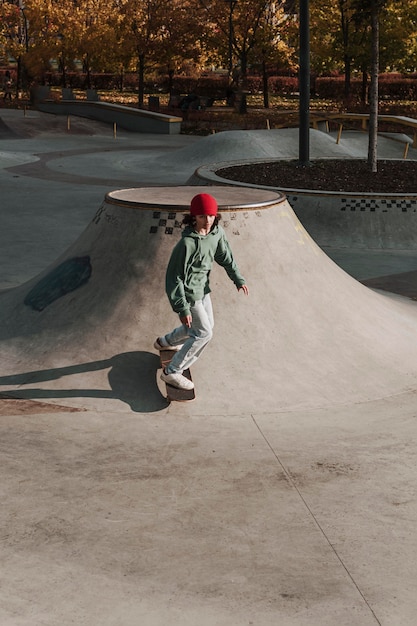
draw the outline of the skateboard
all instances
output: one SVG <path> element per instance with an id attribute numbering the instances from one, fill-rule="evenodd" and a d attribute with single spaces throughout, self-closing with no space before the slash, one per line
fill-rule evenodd
<path id="1" fill-rule="evenodd" d="M 168 402 L 176 401 L 181 402 L 186 402 L 191 401 L 195 399 L 195 389 L 188 390 L 184 389 L 180 389 L 169 384 L 170 383 L 165 383 L 166 387 L 167 397 Z M 167 367 L 175 353 L 174 351 L 170 350 L 161 350 L 160 355 L 161 367 L 163 368 Z M 184 376 L 190 380 L 192 380 L 191 374 L 189 369 L 185 369 L 183 373 Z"/>

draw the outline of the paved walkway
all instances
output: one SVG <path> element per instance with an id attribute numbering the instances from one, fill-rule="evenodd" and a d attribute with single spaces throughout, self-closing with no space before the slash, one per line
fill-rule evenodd
<path id="1" fill-rule="evenodd" d="M 143 306 L 143 285 L 164 269 L 133 263 L 132 280 L 139 290 L 128 290 L 109 272 L 114 291 L 124 294 L 113 325 L 107 304 L 84 336 L 86 320 L 60 309 L 64 324 L 53 346 L 40 352 L 29 323 L 13 345 L 2 341 L 0 392 L 8 396 L 1 400 L 2 490 L 1 528 L 2 584 L 0 594 L 0 623 L 9 626 L 89 624 L 135 626 L 277 626 L 415 626 L 417 557 L 415 476 L 417 459 L 416 423 L 417 356 L 414 348 L 417 314 L 412 300 L 372 293 L 338 270 L 309 240 L 289 213 L 254 230 L 255 213 L 241 218 L 255 234 L 256 248 L 244 259 L 243 250 L 252 239 L 243 233 L 234 246 L 252 278 L 250 299 L 243 301 L 232 294 L 224 301 L 222 281 L 216 277 L 216 292 L 228 319 L 218 309 L 216 339 L 196 371 L 197 397 L 195 404 L 166 406 L 154 388 L 157 358 L 143 333 L 165 315 L 166 305 Z M 2 188 L 0 247 L 1 287 L 14 287 L 36 276 L 76 241 L 80 249 L 91 235 L 83 234 L 109 191 L 122 187 L 182 186 L 203 162 L 241 158 L 243 148 L 252 145 L 254 158 L 277 149 L 267 131 L 209 138 L 120 134 L 114 139 L 108 126 L 74 119 L 69 133 L 59 125 L 67 121 L 33 112 L 4 111 L 0 149 L 0 183 Z M 86 362 L 81 339 L 95 337 L 98 352 L 104 344 L 125 346 L 128 323 L 136 343 L 120 354 Z M 20 316 L 25 286 L 5 292 L 0 300 L 3 312 L 11 301 Z M 80 341 L 79 357 L 72 366 L 60 358 L 68 345 Z M 294 132 L 279 133 L 281 154 L 294 150 Z M 327 136 L 314 134 L 312 149 L 317 155 L 330 148 Z M 267 274 L 268 256 L 272 254 L 275 289 L 269 302 Z M 249 379 L 264 390 L 262 402 L 252 403 Z M 411 252 L 396 259 L 404 271 L 413 264 Z M 262 318 L 273 310 L 280 323 L 265 326 Z M 361 398 L 343 394 L 356 379 Z M 402 150 L 401 145 L 381 141 L 381 150 Z M 296 406 L 308 389 L 315 401 Z M 138 248 L 133 231 L 129 251 Z M 51 329 L 61 322 L 51 317 Z M 245 389 L 236 377 L 244 375 Z"/>

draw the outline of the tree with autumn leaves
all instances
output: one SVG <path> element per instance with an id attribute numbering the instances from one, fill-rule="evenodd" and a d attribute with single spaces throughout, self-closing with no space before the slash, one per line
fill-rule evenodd
<path id="1" fill-rule="evenodd" d="M 52 62 L 56 63 L 62 75 L 62 84 L 66 85 L 66 72 L 82 66 L 89 88 L 91 71 L 116 73 L 137 72 L 139 85 L 138 96 L 139 105 L 143 103 L 145 76 L 158 71 L 171 77 L 191 67 L 197 72 L 213 67 L 231 68 L 231 75 L 240 86 L 244 85 L 249 68 L 267 76 L 267 67 L 278 67 L 288 72 L 297 70 L 298 52 L 297 0 L 169 0 L 4 0 L 0 4 L 0 43 L 6 57 L 16 58 L 28 80 L 42 81 Z M 350 0 L 310 0 L 311 24 L 311 69 L 318 75 L 334 71 L 342 71 L 346 79 L 346 98 L 348 98 L 350 75 L 360 73 L 366 78 L 371 70 L 371 50 L 372 28 L 365 7 L 367 3 Z M 379 18 L 379 63 L 381 71 L 389 70 L 410 71 L 417 67 L 417 0 L 385 0 Z"/>
<path id="2" fill-rule="evenodd" d="M 368 0 L 310 0 L 311 20 L 311 70 L 318 75 L 341 71 L 345 78 L 345 99 L 348 106 L 351 89 L 350 83 L 352 75 L 363 77 L 363 101 L 365 98 L 371 66 L 372 33 L 371 16 Z M 379 63 L 381 72 L 414 72 L 417 68 L 417 0 L 385 0 L 380 4 L 379 23 Z"/>
<path id="3" fill-rule="evenodd" d="M 213 56 L 217 56 L 217 61 L 231 55 L 232 69 L 236 81 L 245 80 L 249 66 L 258 65 L 262 58 L 273 63 L 281 57 L 284 65 L 288 66 L 294 50 L 286 43 L 286 31 L 285 27 L 289 20 L 289 14 L 285 13 L 285 2 L 272 2 L 264 0 L 199 0 L 202 11 L 206 13 L 206 20 L 207 26 L 201 35 L 207 51 L 212 51 Z"/>
<path id="4" fill-rule="evenodd" d="M 123 52 L 124 67 L 137 69 L 138 77 L 138 104 L 142 107 L 144 96 L 144 80 L 146 71 L 159 69 L 170 77 L 171 81 L 176 71 L 180 70 L 182 63 L 191 60 L 198 64 L 201 58 L 201 48 L 199 42 L 196 38 L 196 21 L 198 17 L 198 12 L 194 10 L 193 3 L 181 2 L 174 0 L 168 3 L 164 0 L 127 0 L 119 3 L 119 14 L 121 18 L 121 36 L 120 47 Z"/>

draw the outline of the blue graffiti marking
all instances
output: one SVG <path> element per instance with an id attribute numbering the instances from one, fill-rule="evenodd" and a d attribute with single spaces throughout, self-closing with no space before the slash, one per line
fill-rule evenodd
<path id="1" fill-rule="evenodd" d="M 56 300 L 77 289 L 88 282 L 92 272 L 92 268 L 89 255 L 66 260 L 54 269 L 37 283 L 26 296 L 24 300 L 24 304 L 37 311 L 41 311 Z"/>

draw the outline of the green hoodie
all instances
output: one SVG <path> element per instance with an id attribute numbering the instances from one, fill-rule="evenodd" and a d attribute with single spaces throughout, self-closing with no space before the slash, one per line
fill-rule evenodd
<path id="1" fill-rule="evenodd" d="M 181 317 L 190 315 L 190 306 L 210 292 L 209 277 L 213 262 L 215 261 L 224 268 L 230 278 L 238 288 L 245 284 L 245 280 L 239 272 L 238 268 L 233 258 L 232 252 L 224 230 L 218 225 L 212 229 L 208 235 L 200 235 L 188 225 L 184 230 L 181 239 L 173 249 L 166 273 L 166 292 L 173 310 Z"/>

